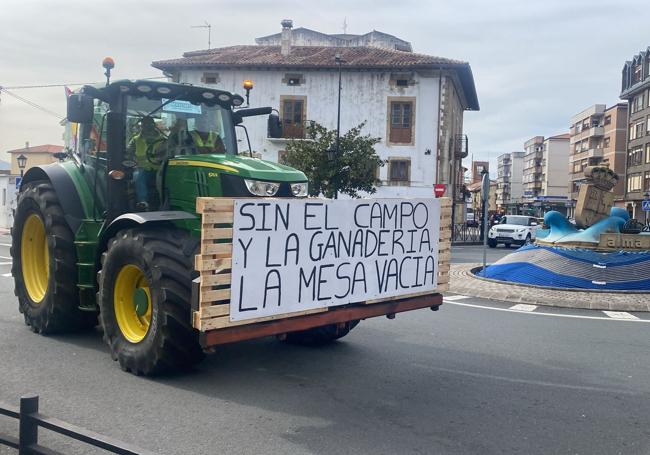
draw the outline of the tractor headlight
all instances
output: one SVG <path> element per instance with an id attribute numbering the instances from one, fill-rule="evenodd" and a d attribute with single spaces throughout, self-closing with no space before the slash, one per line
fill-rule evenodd
<path id="1" fill-rule="evenodd" d="M 244 181 L 250 193 L 257 196 L 274 196 L 277 192 L 280 186 L 278 183 L 261 181 L 254 180 L 244 179 Z"/>
<path id="2" fill-rule="evenodd" d="M 290 185 L 293 196 L 298 197 L 303 197 L 307 196 L 308 190 L 308 184 L 307 182 L 304 182 L 300 183 L 295 183 Z"/>

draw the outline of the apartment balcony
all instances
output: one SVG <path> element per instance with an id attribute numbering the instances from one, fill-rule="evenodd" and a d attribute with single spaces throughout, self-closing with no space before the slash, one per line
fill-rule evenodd
<path id="1" fill-rule="evenodd" d="M 592 137 L 597 137 L 604 136 L 604 126 L 592 126 L 591 128 L 584 129 L 580 132 L 575 134 L 570 137 L 570 144 L 573 144 L 582 140 Z"/>
<path id="2" fill-rule="evenodd" d="M 570 162 L 579 161 L 583 159 L 590 158 L 602 158 L 604 154 L 604 148 L 589 148 L 591 149 L 581 150 L 570 155 Z"/>

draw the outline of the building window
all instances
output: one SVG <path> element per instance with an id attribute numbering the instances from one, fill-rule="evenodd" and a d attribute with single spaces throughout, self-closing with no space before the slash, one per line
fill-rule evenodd
<path id="1" fill-rule="evenodd" d="M 644 105 L 644 95 L 646 94 L 642 92 L 642 93 L 634 97 L 632 101 L 631 112 L 631 113 L 635 113 L 643 109 Z"/>
<path id="2" fill-rule="evenodd" d="M 282 130 L 283 138 L 304 138 L 305 130 L 304 126 L 305 120 L 305 113 L 306 97 L 289 97 L 281 96 L 281 108 Z"/>
<path id="3" fill-rule="evenodd" d="M 391 100 L 389 103 L 389 143 L 394 144 L 413 144 L 414 109 L 414 101 L 408 100 Z"/>
<path id="4" fill-rule="evenodd" d="M 643 190 L 646 191 L 650 191 L 650 172 L 646 171 L 644 174 L 644 185 Z"/>
<path id="5" fill-rule="evenodd" d="M 210 72 L 204 72 L 201 79 L 201 82 L 205 84 L 217 84 L 220 82 L 219 75 L 218 73 Z"/>
<path id="6" fill-rule="evenodd" d="M 645 154 L 645 163 L 650 163 L 650 143 L 648 143 L 647 145 L 646 143 Z"/>
<path id="7" fill-rule="evenodd" d="M 609 115 L 605 117 L 604 121 L 604 125 L 607 125 L 611 124 L 611 115 Z"/>
<path id="8" fill-rule="evenodd" d="M 282 80 L 283 83 L 289 86 L 299 86 L 304 84 L 305 83 L 305 79 L 303 75 L 302 74 L 292 73 L 287 73 Z"/>
<path id="9" fill-rule="evenodd" d="M 645 126 L 644 123 L 646 122 L 640 121 L 642 122 L 637 122 L 635 125 L 635 133 L 634 138 L 641 138 L 645 134 L 644 127 Z"/>
<path id="10" fill-rule="evenodd" d="M 397 79 L 395 83 L 396 86 L 399 87 L 408 87 L 409 83 L 409 80 L 407 79 Z"/>
<path id="11" fill-rule="evenodd" d="M 287 151 L 285 150 L 279 150 L 278 153 L 278 163 L 281 164 L 287 165 L 288 164 L 286 160 L 287 155 Z"/>
<path id="12" fill-rule="evenodd" d="M 634 66 L 633 71 L 633 83 L 635 83 L 641 81 L 642 77 L 642 68 L 641 64 L 638 64 Z"/>
<path id="13" fill-rule="evenodd" d="M 610 137 L 605 137 L 603 141 L 603 148 L 609 148 L 610 144 Z"/>
<path id="14" fill-rule="evenodd" d="M 642 146 L 637 146 L 628 152 L 628 166 L 633 166 L 638 165 L 642 163 L 642 158 L 643 150 Z"/>
<path id="15" fill-rule="evenodd" d="M 388 162 L 388 179 L 390 184 L 399 184 L 408 183 L 410 180 L 410 159 L 400 158 L 391 158 Z"/>
<path id="16" fill-rule="evenodd" d="M 642 185 L 642 175 L 639 173 L 635 174 L 632 174 L 628 175 L 627 182 L 627 191 L 630 192 L 634 192 L 641 191 Z"/>

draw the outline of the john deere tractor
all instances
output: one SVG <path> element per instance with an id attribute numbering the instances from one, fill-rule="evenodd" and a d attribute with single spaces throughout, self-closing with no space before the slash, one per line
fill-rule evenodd
<path id="1" fill-rule="evenodd" d="M 25 322 L 35 332 L 43 334 L 62 333 L 96 325 L 98 317 L 112 356 L 124 370 L 139 374 L 152 374 L 189 366 L 203 358 L 197 332 L 191 327 L 191 282 L 195 275 L 193 260 L 199 243 L 201 220 L 195 212 L 195 199 L 200 196 L 248 197 L 257 196 L 306 197 L 308 180 L 301 171 L 239 153 L 235 129 L 249 115 L 269 115 L 269 134 L 278 136 L 280 124 L 270 108 L 241 108 L 244 100 L 240 95 L 205 87 L 148 80 L 118 80 L 102 86 L 85 86 L 68 97 L 67 116 L 70 126 L 69 157 L 58 163 L 30 168 L 22 180 L 16 209 L 11 250 L 16 293 Z"/>

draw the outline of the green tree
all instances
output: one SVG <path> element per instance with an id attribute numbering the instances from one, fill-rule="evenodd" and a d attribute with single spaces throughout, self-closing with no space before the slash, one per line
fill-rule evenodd
<path id="1" fill-rule="evenodd" d="M 315 196 L 322 194 L 326 197 L 331 198 L 335 196 L 336 191 L 354 198 L 360 197 L 360 191 L 371 194 L 376 192 L 377 178 L 377 168 L 382 166 L 386 163 L 375 153 L 374 146 L 382 139 L 360 134 L 365 122 L 351 129 L 340 137 L 340 149 L 334 160 L 330 161 L 327 151 L 336 149 L 336 130 L 330 130 L 315 122 L 310 122 L 306 128 L 306 140 L 291 140 L 287 145 L 284 163 L 302 171 L 306 174 L 309 182 L 309 194 Z"/>

